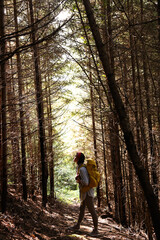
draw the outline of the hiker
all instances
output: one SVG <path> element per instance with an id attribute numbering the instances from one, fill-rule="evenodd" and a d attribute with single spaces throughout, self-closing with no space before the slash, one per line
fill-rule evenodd
<path id="1" fill-rule="evenodd" d="M 80 194 L 80 202 L 81 200 L 79 216 L 78 221 L 76 225 L 71 228 L 74 230 L 78 230 L 80 229 L 80 225 L 83 219 L 85 211 L 85 209 L 86 205 L 91 215 L 93 220 L 94 228 L 92 232 L 89 234 L 93 236 L 98 234 L 98 217 L 94 207 L 94 190 L 95 189 L 91 188 L 86 192 L 82 192 L 82 188 L 83 186 L 87 186 L 89 183 L 89 176 L 86 167 L 84 166 L 84 162 L 85 158 L 84 154 L 78 151 L 74 159 L 74 162 L 77 163 L 77 173 L 76 180 L 78 184 L 79 182 Z"/>

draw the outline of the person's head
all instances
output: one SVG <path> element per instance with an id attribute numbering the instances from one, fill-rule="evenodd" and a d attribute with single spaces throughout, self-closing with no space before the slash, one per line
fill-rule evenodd
<path id="1" fill-rule="evenodd" d="M 84 163 L 85 157 L 83 153 L 79 152 L 77 152 L 75 156 L 74 161 L 75 162 L 79 165 Z"/>

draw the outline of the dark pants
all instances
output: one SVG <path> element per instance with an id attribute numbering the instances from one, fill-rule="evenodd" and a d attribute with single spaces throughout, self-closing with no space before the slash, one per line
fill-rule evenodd
<path id="1" fill-rule="evenodd" d="M 87 193 L 85 200 L 81 203 L 79 216 L 78 221 L 78 225 L 80 225 L 84 217 L 85 209 L 86 205 L 91 215 L 93 220 L 94 228 L 96 231 L 98 228 L 98 217 L 94 207 L 94 202 L 93 197 L 88 196 L 88 195 Z"/>

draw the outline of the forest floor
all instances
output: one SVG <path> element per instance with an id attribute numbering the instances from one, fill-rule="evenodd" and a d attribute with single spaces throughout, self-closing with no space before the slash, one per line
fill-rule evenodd
<path id="1" fill-rule="evenodd" d="M 111 240 L 148 240 L 147 235 L 143 232 L 128 228 L 124 228 L 120 225 L 115 222 L 112 218 L 102 219 L 99 215 L 99 235 L 96 237 L 90 237 L 89 234 L 92 230 L 92 221 L 89 213 L 86 211 L 85 217 L 82 225 L 80 231 L 76 232 L 73 232 L 67 229 L 71 226 L 73 226 L 77 219 L 79 211 L 79 204 L 71 205 L 65 204 L 57 200 L 53 203 L 48 203 L 45 209 L 41 207 L 42 205 L 40 200 L 33 201 L 29 199 L 25 202 L 18 197 L 13 190 L 9 192 L 7 210 L 6 214 L 0 213 L 0 240 L 16 240 L 25 239 L 32 240 L 30 239 L 39 240 L 52 240 L 56 239 L 61 240 L 92 240 L 96 239 Z"/>

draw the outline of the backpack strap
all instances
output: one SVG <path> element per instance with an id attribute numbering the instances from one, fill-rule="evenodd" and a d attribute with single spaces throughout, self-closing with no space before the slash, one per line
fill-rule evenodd
<path id="1" fill-rule="evenodd" d="M 83 186 L 81 187 L 81 192 L 84 193 L 90 190 L 89 189 L 91 188 L 89 185 L 88 186 Z M 80 170 L 82 167 L 85 167 L 86 169 L 87 170 L 87 166 L 85 164 L 83 164 L 78 167 L 78 171 L 77 171 L 77 174 L 79 174 Z M 87 171 L 88 172 L 88 171 Z"/>
<path id="2" fill-rule="evenodd" d="M 85 167 L 87 166 L 84 164 L 80 164 L 82 165 L 78 166 L 77 173 L 78 175 L 80 172 L 80 168 Z"/>

